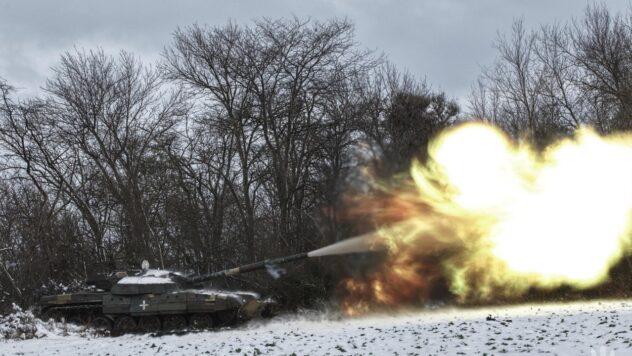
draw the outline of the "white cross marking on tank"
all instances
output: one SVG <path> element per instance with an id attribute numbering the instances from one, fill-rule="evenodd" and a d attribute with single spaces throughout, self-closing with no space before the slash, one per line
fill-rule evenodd
<path id="1" fill-rule="evenodd" d="M 139 306 L 143 309 L 141 310 L 145 311 L 146 307 L 150 305 L 148 303 L 147 305 L 144 299 L 140 305 Z"/>

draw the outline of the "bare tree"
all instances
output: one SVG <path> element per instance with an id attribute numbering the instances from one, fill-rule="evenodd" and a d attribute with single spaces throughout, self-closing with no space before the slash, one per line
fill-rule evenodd
<path id="1" fill-rule="evenodd" d="M 232 153 L 236 154 L 238 178 L 226 180 L 229 184 L 228 188 L 234 197 L 242 220 L 243 231 L 242 235 L 247 242 L 249 258 L 255 258 L 255 212 L 258 201 L 258 190 L 260 186 L 258 159 L 261 153 L 261 148 L 259 126 L 252 114 L 252 97 L 250 79 L 244 78 L 243 71 L 246 56 L 244 52 L 253 50 L 245 43 L 247 40 L 245 32 L 234 24 L 230 24 L 225 27 L 208 29 L 195 25 L 183 30 L 179 29 L 174 35 L 174 44 L 166 50 L 163 70 L 166 78 L 185 84 L 193 94 L 199 94 L 208 110 L 200 125 L 211 127 L 220 127 L 230 132 L 231 155 L 226 158 L 227 162 L 233 161 Z M 225 175 L 230 174 L 222 169 L 216 169 L 214 174 Z"/>
<path id="2" fill-rule="evenodd" d="M 230 188 L 234 186 L 237 173 L 234 167 L 235 154 L 234 150 L 233 137 L 225 128 L 213 126 L 214 120 L 210 120 L 205 116 L 193 120 L 183 128 L 180 141 L 169 147 L 168 153 L 173 171 L 178 193 L 184 194 L 185 200 L 180 204 L 186 204 L 186 208 L 182 210 L 183 216 L 171 220 L 172 224 L 180 218 L 185 220 L 183 229 L 189 230 L 184 234 L 190 237 L 192 255 L 195 256 L 195 261 L 189 261 L 188 265 L 194 264 L 209 271 L 214 268 L 219 268 L 224 265 L 227 254 L 222 253 L 222 240 L 227 237 L 226 220 L 227 208 L 232 204 Z M 174 246 L 178 245 L 177 241 L 173 241 Z"/>
<path id="3" fill-rule="evenodd" d="M 632 122 L 630 118 L 632 113 L 632 35 L 630 31 L 632 20 L 619 15 L 612 15 L 603 4 L 602 6 L 587 6 L 583 21 L 575 23 L 568 31 L 568 35 L 575 64 L 581 71 L 583 75 L 579 78 L 578 83 L 591 100 L 595 117 L 593 122 L 603 132 L 632 128 Z"/>
<path id="4" fill-rule="evenodd" d="M 78 51 L 64 54 L 59 65 L 53 68 L 55 74 L 47 83 L 45 89 L 51 95 L 45 100 L 32 101 L 27 105 L 13 106 L 5 100 L 5 128 L 2 133 L 2 142 L 19 169 L 29 177 L 43 196 L 47 197 L 51 192 L 66 197 L 81 214 L 92 232 L 98 250 L 97 255 L 104 259 L 103 238 L 114 234 L 107 231 L 109 224 L 117 220 L 116 228 L 121 229 L 123 251 L 129 261 L 138 260 L 142 257 L 162 261 L 163 253 L 152 232 L 145 184 L 147 175 L 151 173 L 151 158 L 156 148 L 161 146 L 175 123 L 175 119 L 183 115 L 184 110 L 179 93 L 171 95 L 160 90 L 160 78 L 152 69 L 145 69 L 130 54 L 122 53 L 117 61 L 100 51 L 90 52 Z"/>
<path id="5" fill-rule="evenodd" d="M 164 68 L 167 77 L 187 84 L 191 90 L 205 94 L 208 107 L 216 114 L 209 116 L 223 121 L 222 125 L 230 128 L 236 153 L 239 161 L 239 174 L 230 184 L 243 218 L 248 249 L 255 252 L 255 239 L 258 234 L 254 229 L 257 209 L 267 205 L 272 209 L 273 229 L 279 246 L 286 251 L 303 247 L 305 238 L 297 239 L 306 225 L 304 211 L 316 205 L 310 195 L 310 178 L 316 159 L 321 151 L 321 134 L 330 119 L 326 111 L 327 101 L 354 73 L 372 65 L 366 58 L 368 53 L 355 50 L 351 24 L 346 21 L 331 21 L 324 23 L 313 23 L 293 20 L 261 21 L 249 28 L 241 28 L 233 24 L 220 28 L 203 28 L 196 26 L 176 32 L 174 45 L 166 51 Z"/>
<path id="6" fill-rule="evenodd" d="M 521 21 L 516 22 L 509 37 L 499 36 L 496 46 L 500 58 L 492 68 L 486 69 L 469 96 L 472 116 L 492 121 L 516 136 L 532 137 L 541 147 L 557 136 L 571 134 L 578 127 L 585 124 L 592 125 L 602 132 L 608 132 L 630 128 L 632 93 L 632 36 L 630 32 L 632 21 L 620 15 L 613 15 L 603 6 L 587 6 L 584 17 L 567 25 L 546 25 L 536 31 L 528 32 Z"/>
<path id="7" fill-rule="evenodd" d="M 538 123 L 544 115 L 542 103 L 542 91 L 546 80 L 536 53 L 536 34 L 525 29 L 523 21 L 519 20 L 514 23 L 510 37 L 499 35 L 495 45 L 499 55 L 499 59 L 494 66 L 485 70 L 471 99 L 475 117 L 482 117 L 491 114 L 493 118 L 487 117 L 486 119 L 499 120 L 494 123 L 502 127 L 515 136 L 523 136 L 530 141 L 535 139 Z"/>

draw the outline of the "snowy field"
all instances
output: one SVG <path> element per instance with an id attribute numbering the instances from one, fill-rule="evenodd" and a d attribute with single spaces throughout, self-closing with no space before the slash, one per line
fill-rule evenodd
<path id="1" fill-rule="evenodd" d="M 119 337 L 90 337 L 74 335 L 66 336 L 50 334 L 42 338 L 23 341 L 0 341 L 0 355 L 240 355 L 474 355 L 525 354 L 613 356 L 632 355 L 632 300 L 622 301 L 598 301 L 578 303 L 530 305 L 468 309 L 445 308 L 412 312 L 396 315 L 383 315 L 349 319 L 311 314 L 281 317 L 268 321 L 254 321 L 238 328 L 178 335 L 127 335 Z"/>

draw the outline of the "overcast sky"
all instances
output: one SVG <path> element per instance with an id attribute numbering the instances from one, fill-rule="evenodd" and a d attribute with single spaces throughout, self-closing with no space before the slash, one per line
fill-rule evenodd
<path id="1" fill-rule="evenodd" d="M 491 64 L 495 56 L 492 45 L 498 31 L 506 31 L 514 20 L 521 17 L 532 27 L 557 21 L 562 22 L 581 15 L 588 2 L 584 0 L 353 0 L 229 0 L 223 1 L 201 0 L 74 0 L 64 1 L 42 0 L 0 0 L 0 75 L 25 94 L 36 92 L 50 72 L 49 68 L 58 61 L 60 53 L 75 46 L 88 48 L 101 47 L 114 54 L 123 49 L 133 52 L 146 61 L 153 61 L 159 58 L 163 47 L 169 43 L 174 28 L 194 23 L 223 26 L 230 19 L 242 24 L 263 16 L 273 18 L 296 16 L 320 19 L 335 17 L 347 17 L 355 23 L 357 39 L 363 46 L 385 53 L 397 66 L 421 78 L 425 77 L 434 88 L 442 90 L 463 103 L 482 66 Z M 627 11 L 630 0 L 609 0 L 604 2 L 612 11 Z"/>

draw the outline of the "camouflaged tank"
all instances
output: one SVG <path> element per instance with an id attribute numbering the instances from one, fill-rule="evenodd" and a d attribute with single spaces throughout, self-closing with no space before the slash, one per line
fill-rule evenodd
<path id="1" fill-rule="evenodd" d="M 146 268 L 138 272 L 119 272 L 111 274 L 106 278 L 94 279 L 86 282 L 102 291 L 43 296 L 39 301 L 39 310 L 44 317 L 87 325 L 103 330 L 109 330 L 119 333 L 139 331 L 177 330 L 186 328 L 203 329 L 218 325 L 226 325 L 242 320 L 246 320 L 256 316 L 269 314 L 274 305 L 271 299 L 261 299 L 257 293 L 249 292 L 218 290 L 204 285 L 211 280 L 266 268 L 273 274 L 280 270 L 275 265 L 306 258 L 308 254 L 298 254 L 291 256 L 268 260 L 204 275 L 186 275 L 164 270 L 154 270 Z"/>

